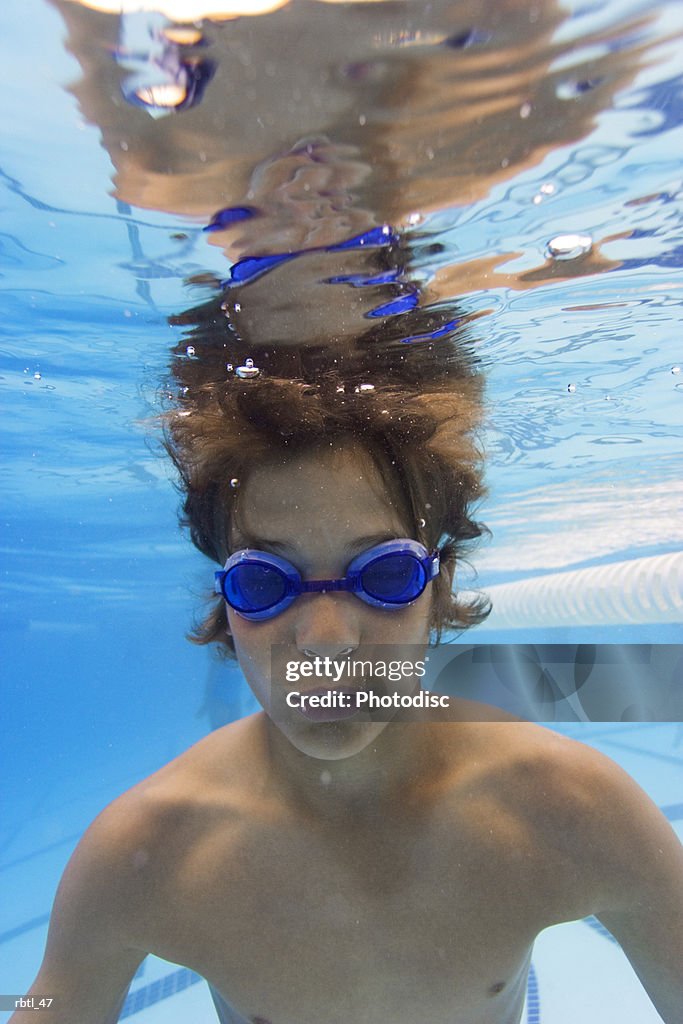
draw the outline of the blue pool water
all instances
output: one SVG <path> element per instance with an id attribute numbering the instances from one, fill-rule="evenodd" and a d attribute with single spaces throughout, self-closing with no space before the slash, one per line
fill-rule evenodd
<path id="1" fill-rule="evenodd" d="M 172 165 L 139 180 L 122 158 L 156 126 L 189 124 L 212 104 L 211 80 L 196 108 L 154 121 L 144 110 L 131 115 L 116 89 L 125 69 L 110 73 L 124 135 L 84 88 L 83 40 L 74 28 L 77 4 L 27 0 L 0 11 L 4 85 L 0 98 L 2 123 L 9 128 L 0 167 L 3 318 L 0 369 L 4 409 L 3 536 L 3 806 L 0 834 L 0 992 L 24 992 L 38 968 L 55 885 L 78 838 L 103 805 L 216 727 L 255 709 L 240 672 L 183 639 L 211 581 L 212 566 L 191 548 L 176 523 L 177 495 L 155 431 L 171 351 L 182 336 L 167 318 L 206 298 L 193 274 L 228 279 L 231 263 L 250 255 L 249 219 L 233 218 L 224 230 L 246 232 L 242 252 L 234 234 L 203 231 L 218 209 L 237 206 L 239 197 L 213 200 L 210 149 L 205 155 L 206 174 Z M 487 376 L 488 495 L 480 513 L 493 537 L 473 558 L 480 587 L 494 596 L 493 615 L 467 640 L 490 644 L 673 644 L 682 642 L 681 548 L 683 352 L 680 330 L 683 100 L 680 60 L 683 11 L 679 4 L 619 3 L 563 3 L 552 16 L 530 110 L 521 102 L 510 138 L 521 137 L 548 98 L 539 85 L 553 77 L 554 117 L 591 94 L 587 85 L 606 75 L 608 94 L 581 119 L 537 137 L 508 167 L 499 127 L 472 150 L 470 170 L 439 170 L 409 208 L 388 201 L 380 219 L 424 236 L 414 275 L 438 302 L 461 297 Z M 542 935 L 535 953 L 526 1020 L 555 1024 L 580 1020 L 642 1024 L 659 1020 L 613 942 L 592 923 L 578 922 Z M 637 779 L 681 832 L 682 728 L 674 723 L 579 722 L 557 726 L 605 751 Z M 132 985 L 126 1018 L 141 1023 L 214 1020 L 206 987 L 186 969 L 149 959 Z M 291 125 L 283 115 L 263 138 L 244 129 L 244 165 L 264 167 L 269 145 L 280 153 L 306 133 L 296 122 L 309 116 L 303 99 Z M 548 241 L 569 232 L 591 236 L 588 257 L 564 261 L 548 256 Z M 274 252 L 311 249 L 265 205 L 261 223 L 272 230 Z M 344 81 L 373 86 L 372 54 L 360 49 L 343 61 Z M 438 123 L 440 94 L 426 88 L 414 102 L 426 126 Z M 183 171 L 188 184 L 154 198 Z M 395 45 L 383 26 L 373 37 L 385 49 Z M 211 43 L 220 54 L 229 29 L 222 27 Z M 376 303 L 384 316 L 404 314 L 412 303 L 389 309 Z M 411 150 L 411 137 L 397 141 L 399 160 Z M 96 28 L 106 38 L 112 17 L 102 14 Z M 588 980 L 579 992 L 568 961 Z M 101 46 L 97 58 L 104 68 L 112 53 Z M 245 72 L 260 103 L 262 85 Z M 502 146 L 495 170 L 485 157 Z M 628 562 L 628 584 L 614 574 Z M 239 126 L 239 103 L 226 113 Z M 264 109 L 277 98 L 264 87 Z"/>

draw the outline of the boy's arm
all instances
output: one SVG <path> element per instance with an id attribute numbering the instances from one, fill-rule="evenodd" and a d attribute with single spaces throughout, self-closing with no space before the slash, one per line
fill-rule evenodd
<path id="1" fill-rule="evenodd" d="M 586 851 L 595 866 L 599 904 L 596 914 L 619 942 L 665 1024 L 683 1024 L 683 847 L 666 818 L 630 777 L 612 762 L 598 756 L 592 780 L 599 817 L 594 824 L 602 830 L 602 838 L 595 837 L 593 848 Z"/>
<path id="2" fill-rule="evenodd" d="M 41 1009 L 39 1016 L 43 1024 L 116 1024 L 131 980 L 147 952 L 129 944 L 131 916 L 135 907 L 137 886 L 133 859 L 130 855 L 131 819 L 123 823 L 115 803 L 105 810 L 84 835 L 67 866 L 59 886 L 51 916 L 45 955 L 38 974 L 28 994 L 54 999 L 49 1009 Z M 10 1019 L 10 1024 L 35 1023 L 35 1010 L 17 1010 Z"/>

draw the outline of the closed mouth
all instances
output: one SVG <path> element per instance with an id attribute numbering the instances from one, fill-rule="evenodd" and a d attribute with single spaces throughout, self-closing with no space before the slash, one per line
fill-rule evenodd
<path id="1" fill-rule="evenodd" d="M 320 722 L 339 721 L 354 717 L 359 711 L 354 695 L 359 691 L 360 687 L 342 686 L 334 687 L 317 687 L 306 690 L 292 690 L 288 695 L 293 702 L 288 704 L 309 721 Z"/>

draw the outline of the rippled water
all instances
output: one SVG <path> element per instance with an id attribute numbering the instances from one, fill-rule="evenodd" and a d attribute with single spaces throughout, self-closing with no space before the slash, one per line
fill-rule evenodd
<path id="1" fill-rule="evenodd" d="M 182 561 L 168 513 L 165 468 L 148 453 L 136 420 L 146 417 L 176 336 L 164 319 L 210 296 L 206 288 L 183 285 L 192 275 L 229 279 L 231 266 L 256 256 L 300 253 L 233 291 L 232 317 L 247 346 L 265 335 L 276 343 L 347 346 L 372 315 L 415 345 L 438 344 L 449 324 L 466 325 L 488 377 L 489 417 L 485 438 L 491 496 L 482 513 L 495 538 L 478 560 L 483 587 L 540 573 L 672 551 L 680 547 L 681 345 L 679 332 L 681 143 L 680 4 L 433 4 L 367 5 L 290 4 L 271 14 L 199 25 L 193 46 L 171 46 L 164 16 L 141 13 L 117 17 L 61 0 L 49 6 L 32 1 L 30 17 L 5 11 L 8 87 L 2 100 L 12 135 L 3 161 L 5 285 L 4 378 L 11 442 L 9 499 L 11 586 L 42 601 L 91 592 L 104 602 L 128 602 L 160 577 L 158 561 L 151 565 L 148 538 L 162 532 L 157 552 Z M 134 91 L 174 75 L 182 62 L 203 67 L 193 104 L 172 113 L 133 105 Z M 354 288 L 350 277 L 378 279 L 373 254 L 338 247 L 384 223 L 397 233 L 402 251 L 383 283 Z"/>

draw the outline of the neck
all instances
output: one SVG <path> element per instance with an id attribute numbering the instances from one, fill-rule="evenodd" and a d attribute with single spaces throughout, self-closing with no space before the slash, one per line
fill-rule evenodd
<path id="1" fill-rule="evenodd" d="M 398 803 L 405 809 L 412 793 L 424 786 L 427 779 L 437 771 L 438 751 L 430 728 L 416 722 L 390 722 L 367 746 L 352 756 L 336 759 L 324 759 L 310 756 L 296 748 L 264 714 L 262 723 L 272 782 L 284 797 L 300 808 L 323 818 L 336 819 L 352 815 L 356 824 L 365 817 L 371 822 L 377 822 L 377 815 Z"/>

